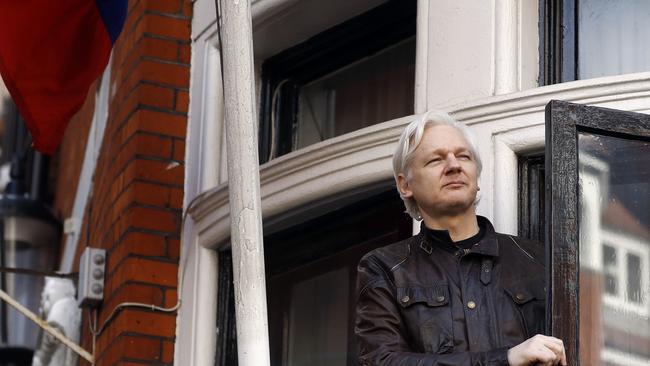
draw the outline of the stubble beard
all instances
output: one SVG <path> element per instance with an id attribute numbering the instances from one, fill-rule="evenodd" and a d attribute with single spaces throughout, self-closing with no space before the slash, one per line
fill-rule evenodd
<path id="1" fill-rule="evenodd" d="M 474 210 L 477 195 L 477 191 L 474 191 L 474 193 L 465 199 L 451 199 L 439 202 L 438 204 L 432 206 L 429 211 L 432 217 L 441 217 L 460 216 Z"/>

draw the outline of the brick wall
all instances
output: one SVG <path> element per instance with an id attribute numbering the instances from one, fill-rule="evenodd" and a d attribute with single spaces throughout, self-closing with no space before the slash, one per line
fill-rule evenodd
<path id="1" fill-rule="evenodd" d="M 122 302 L 139 302 L 168 307 L 175 306 L 179 252 L 179 234 L 183 193 L 185 137 L 186 132 L 189 84 L 191 0 L 129 0 L 129 11 L 124 29 L 114 48 L 112 64 L 111 95 L 108 120 L 93 180 L 92 192 L 82 224 L 78 255 L 85 246 L 105 248 L 108 253 L 105 298 L 98 311 L 98 324 L 102 324 L 116 305 Z M 130 308 L 119 312 L 97 339 L 95 350 L 97 365 L 172 365 L 176 315 L 141 309 Z M 92 313 L 84 311 L 82 322 L 82 345 L 90 351 L 93 347 L 89 324 Z"/>
<path id="2" fill-rule="evenodd" d="M 96 87 L 98 83 L 94 83 L 91 87 L 85 102 L 81 109 L 70 121 L 67 128 L 58 151 L 52 158 L 52 172 L 56 177 L 56 181 L 54 189 L 54 198 L 53 207 L 59 216 L 63 218 L 67 218 L 71 215 L 84 157 L 88 135 L 91 125 L 94 112 Z"/>

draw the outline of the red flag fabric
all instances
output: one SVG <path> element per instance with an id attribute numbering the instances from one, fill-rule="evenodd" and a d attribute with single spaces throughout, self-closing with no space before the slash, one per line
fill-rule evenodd
<path id="1" fill-rule="evenodd" d="M 127 0 L 0 0 L 0 74 L 30 131 L 35 149 L 46 154 L 52 154 L 60 143 L 69 120 L 82 107 L 90 86 L 103 71 L 108 61 L 113 44 L 122 28 L 126 14 Z"/>

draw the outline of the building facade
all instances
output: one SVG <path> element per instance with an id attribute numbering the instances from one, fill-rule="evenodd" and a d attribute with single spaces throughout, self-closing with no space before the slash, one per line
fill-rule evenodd
<path id="1" fill-rule="evenodd" d="M 554 99 L 642 113 L 650 112 L 650 54 L 646 50 L 650 6 L 643 1 L 549 1 L 495 0 L 487 1 L 283 0 L 255 0 L 251 5 L 257 105 L 271 360 L 272 365 L 356 365 L 352 335 L 356 261 L 368 250 L 410 236 L 417 225 L 406 216 L 392 179 L 391 156 L 402 128 L 417 115 L 433 108 L 449 112 L 473 130 L 484 162 L 478 213 L 491 219 L 498 231 L 544 240 L 545 105 Z M 55 207 L 68 222 L 61 258 L 61 272 L 75 271 L 81 251 L 88 246 L 108 249 L 107 272 L 104 299 L 98 309 L 83 311 L 81 339 L 84 348 L 94 351 L 98 365 L 234 365 L 237 358 L 227 178 L 228 160 L 225 151 L 224 106 L 217 7 L 214 0 L 130 0 L 126 26 L 114 49 L 110 65 L 84 107 L 71 124 L 59 154 Z M 583 188 L 581 238 L 595 249 L 581 251 L 581 287 L 594 289 L 581 302 L 581 348 L 583 364 L 625 365 L 650 363 L 650 336 L 647 322 L 650 305 L 650 231 L 647 144 L 627 151 L 636 163 L 624 167 L 642 173 L 630 183 L 611 178 L 624 161 L 603 150 L 581 155 Z M 125 307 L 111 314 L 123 302 L 151 304 L 160 308 Z"/>

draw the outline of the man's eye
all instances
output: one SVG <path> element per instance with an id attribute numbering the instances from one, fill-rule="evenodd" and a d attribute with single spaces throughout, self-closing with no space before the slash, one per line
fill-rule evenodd
<path id="1" fill-rule="evenodd" d="M 431 159 L 431 160 L 426 163 L 428 164 L 435 163 L 441 161 L 441 158 L 435 158 Z"/>
<path id="2" fill-rule="evenodd" d="M 465 154 L 462 154 L 457 158 L 465 160 L 469 160 L 471 159 L 469 155 Z"/>

